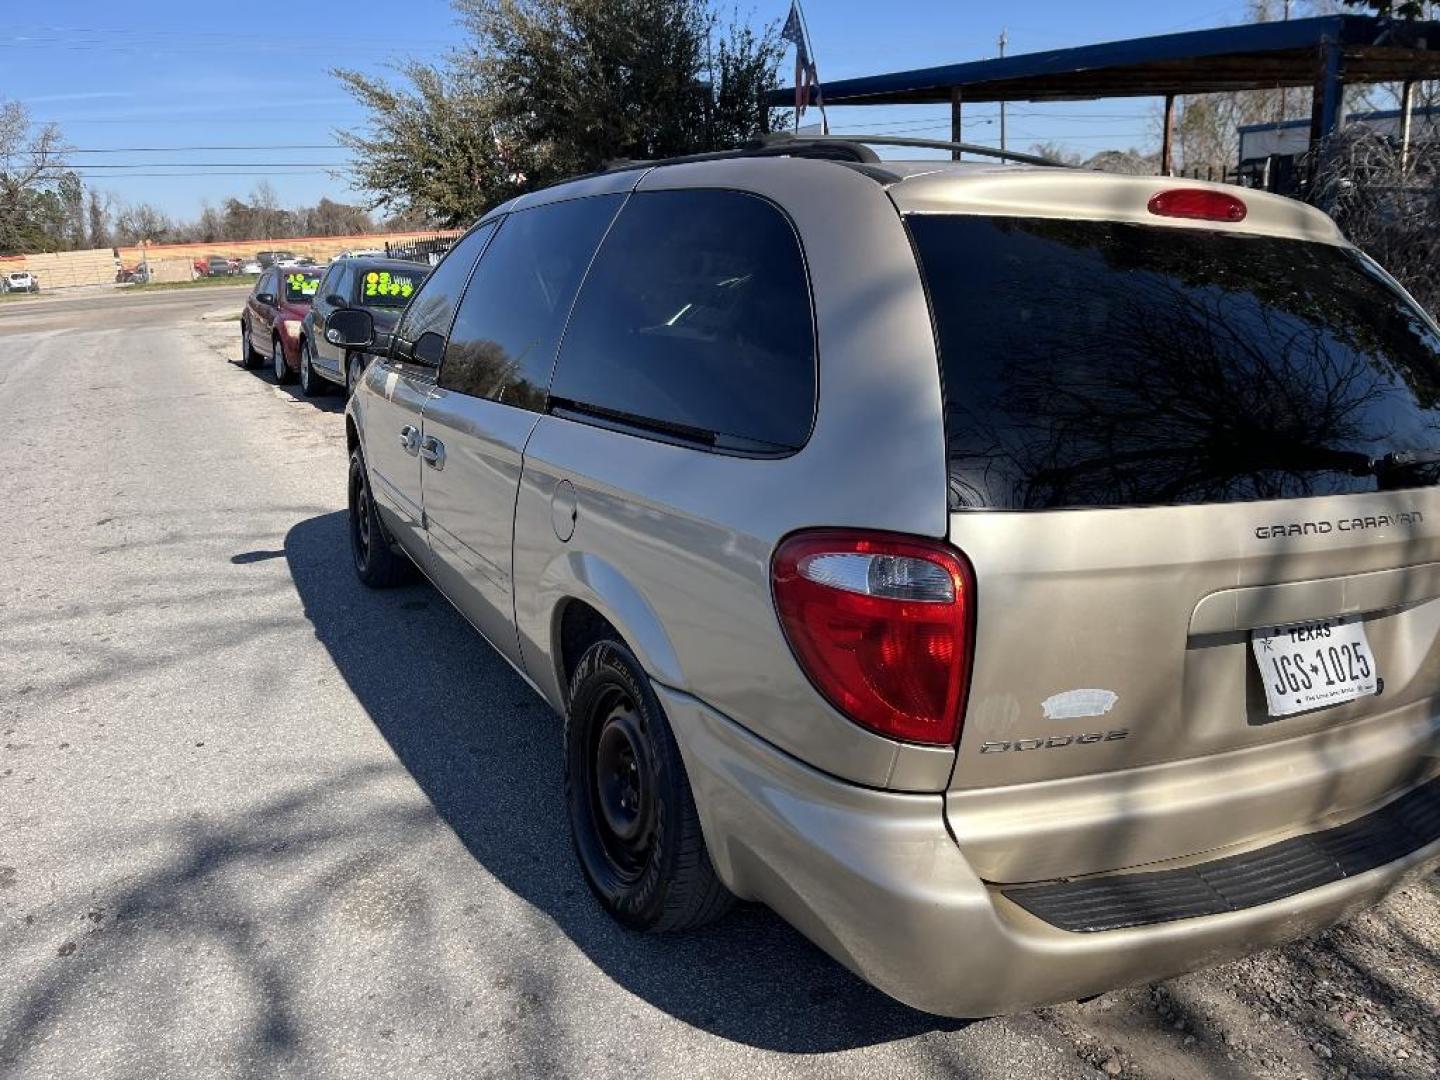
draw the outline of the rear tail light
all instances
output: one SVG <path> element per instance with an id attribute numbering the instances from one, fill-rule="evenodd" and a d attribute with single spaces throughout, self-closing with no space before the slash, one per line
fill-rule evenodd
<path id="1" fill-rule="evenodd" d="M 952 746 L 957 740 L 969 677 L 975 590 L 973 572 L 962 554 L 942 543 L 887 534 L 818 529 L 794 535 L 780 544 L 772 562 L 773 591 L 782 627 L 799 664 L 820 692 L 848 718 L 880 734 L 912 742 Z"/>
<path id="2" fill-rule="evenodd" d="M 1176 188 L 1158 193 L 1151 198 L 1147 205 L 1149 212 L 1159 216 L 1238 223 L 1247 216 L 1247 207 L 1239 198 L 1224 192 L 1207 189 Z"/>

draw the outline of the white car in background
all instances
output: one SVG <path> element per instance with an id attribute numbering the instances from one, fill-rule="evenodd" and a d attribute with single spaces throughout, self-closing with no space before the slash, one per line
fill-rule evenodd
<path id="1" fill-rule="evenodd" d="M 14 271 L 0 275 L 0 292 L 6 293 L 13 292 L 24 292 L 39 293 L 39 279 L 29 271 Z"/>
<path id="2" fill-rule="evenodd" d="M 341 259 L 350 258 L 386 258 L 388 254 L 384 251 L 379 249 L 355 249 L 342 251 L 329 260 L 332 263 Z"/>
<path id="3" fill-rule="evenodd" d="M 240 273 L 244 275 L 258 275 L 262 273 L 264 269 L 258 261 L 252 259 L 245 262 L 241 265 Z"/>

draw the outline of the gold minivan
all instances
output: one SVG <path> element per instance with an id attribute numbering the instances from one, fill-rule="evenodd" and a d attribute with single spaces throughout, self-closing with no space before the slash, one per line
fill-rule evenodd
<path id="1" fill-rule="evenodd" d="M 600 903 L 630 927 L 680 930 L 719 916 L 733 897 L 765 902 L 845 965 L 904 1003 L 951 1016 L 996 1014 L 1168 975 L 1307 934 L 1368 904 L 1440 856 L 1440 330 L 1400 288 L 1315 209 L 1261 192 L 1178 179 L 1106 175 L 1037 165 L 882 161 L 859 142 L 816 138 L 688 160 L 632 164 L 520 197 L 485 215 L 420 286 L 383 350 L 370 360 L 348 409 L 352 557 L 363 582 L 390 585 L 418 567 L 565 720 L 566 805 L 580 866 Z M 337 313 L 325 333 L 341 348 L 376 349 L 363 312 Z"/>

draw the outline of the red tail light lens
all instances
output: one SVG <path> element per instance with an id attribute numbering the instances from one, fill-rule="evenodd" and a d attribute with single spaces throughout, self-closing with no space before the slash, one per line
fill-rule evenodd
<path id="1" fill-rule="evenodd" d="M 883 735 L 914 742 L 944 745 L 957 741 L 969 675 L 975 588 L 973 572 L 963 555 L 942 543 L 886 534 L 819 529 L 790 537 L 779 546 L 772 562 L 772 582 L 778 614 L 789 643 L 803 670 L 824 696 L 848 718 Z"/>
<path id="2" fill-rule="evenodd" d="M 1148 211 L 1159 216 L 1238 223 L 1247 216 L 1247 207 L 1240 199 L 1227 193 L 1208 189 L 1181 189 L 1163 191 L 1153 196 L 1148 203 Z"/>

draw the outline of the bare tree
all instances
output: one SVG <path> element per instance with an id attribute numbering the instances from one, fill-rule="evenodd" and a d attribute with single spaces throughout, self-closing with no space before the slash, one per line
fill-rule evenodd
<path id="1" fill-rule="evenodd" d="M 66 211 L 54 189 L 67 173 L 65 166 L 65 148 L 59 127 L 52 123 L 34 127 L 27 109 L 18 101 L 0 101 L 0 253 L 67 246 L 68 242 Z"/>
<path id="2" fill-rule="evenodd" d="M 285 211 L 281 209 L 277 193 L 268 180 L 263 179 L 257 182 L 251 193 L 251 206 L 255 212 L 256 222 L 264 239 L 269 239 L 282 230 L 282 222 L 285 216 Z"/>
<path id="3" fill-rule="evenodd" d="M 163 241 L 169 238 L 173 228 L 171 221 L 162 211 L 147 202 L 122 206 L 115 217 L 115 231 L 117 239 L 123 244 L 132 244 Z"/>
<path id="4" fill-rule="evenodd" d="M 1335 133 L 1316 149 L 1304 168 L 1314 165 L 1315 177 L 1309 199 L 1332 215 L 1348 237 L 1389 271 L 1431 314 L 1440 314 L 1440 144 L 1428 140 L 1411 147 L 1409 159 L 1403 161 L 1401 148 L 1395 141 L 1367 126 L 1355 125 Z"/>

